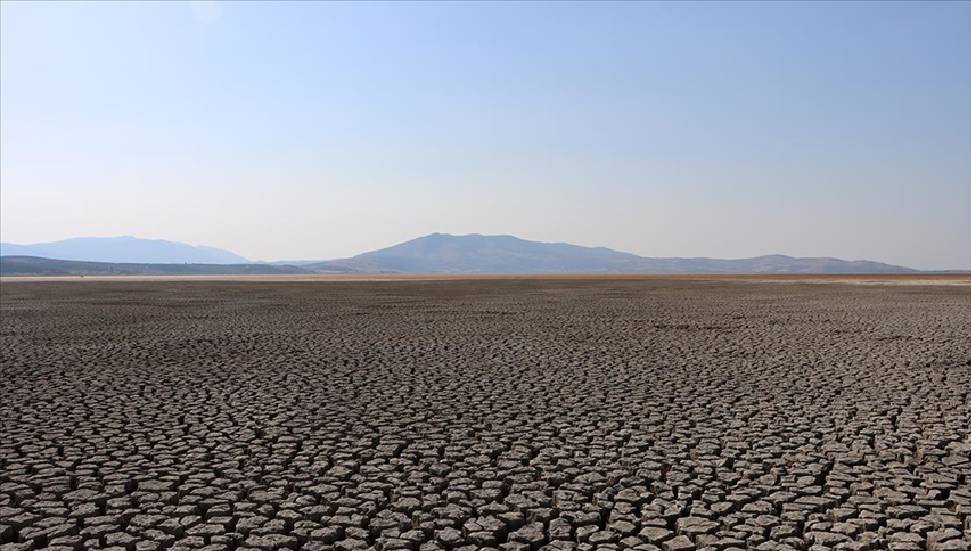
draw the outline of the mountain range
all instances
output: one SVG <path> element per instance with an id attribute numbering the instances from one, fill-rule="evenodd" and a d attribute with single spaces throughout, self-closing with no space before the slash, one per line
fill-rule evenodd
<path id="1" fill-rule="evenodd" d="M 223 264 L 242 264 L 251 263 L 246 258 L 226 250 L 213 247 L 194 246 L 178 242 L 154 239 L 144 239 L 128 236 L 121 237 L 94 237 L 74 238 L 51 242 L 26 245 L 20 245 L 9 243 L 0 243 L 0 256 L 31 256 L 62 260 L 119 263 L 200 263 Z"/>
<path id="2" fill-rule="evenodd" d="M 439 273 L 568 273 L 572 272 L 605 273 L 886 273 L 915 271 L 910 268 L 870 261 L 849 261 L 832 258 L 799 258 L 782 255 L 771 255 L 731 260 L 706 258 L 658 257 L 644 257 L 603 247 L 590 247 L 561 243 L 546 243 L 521 239 L 513 236 L 492 236 L 473 234 L 459 236 L 440 233 L 435 233 L 386 248 L 353 256 L 347 259 L 305 264 L 305 268 L 317 270 L 351 270 L 362 272 Z"/>
<path id="3" fill-rule="evenodd" d="M 26 274 L 168 274 L 376 273 L 804 273 L 907 273 L 917 271 L 906 267 L 865 260 L 850 261 L 827 257 L 795 257 L 783 255 L 768 255 L 742 259 L 716 259 L 704 257 L 646 257 L 607 248 L 532 241 L 504 235 L 455 235 L 436 233 L 344 259 L 282 263 L 254 263 L 237 254 L 218 248 L 193 246 L 171 241 L 138 239 L 133 237 L 79 238 L 33 245 L 0 244 L 0 272 L 5 275 Z"/>

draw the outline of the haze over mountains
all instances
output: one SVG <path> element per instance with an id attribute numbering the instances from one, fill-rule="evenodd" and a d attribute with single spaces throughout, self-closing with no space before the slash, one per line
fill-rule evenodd
<path id="1" fill-rule="evenodd" d="M 67 239 L 53 242 L 24 245 L 0 243 L 0 256 L 14 255 L 43 257 L 52 259 L 97 262 L 124 263 L 199 263 L 226 264 L 251 263 L 246 258 L 223 249 L 203 246 L 194 246 L 183 243 L 156 239 L 144 239 L 128 236 L 120 237 L 88 237 Z"/>
<path id="2" fill-rule="evenodd" d="M 905 267 L 869 261 L 848 261 L 832 258 L 798 258 L 782 255 L 769 255 L 745 259 L 729 260 L 705 258 L 670 258 L 644 257 L 603 247 L 588 247 L 562 243 L 546 243 L 526 240 L 511 236 L 491 236 L 472 234 L 459 236 L 440 233 L 435 233 L 386 248 L 358 255 L 347 259 L 308 264 L 303 266 L 317 271 L 350 269 L 361 272 L 440 273 L 565 273 L 574 272 L 607 273 L 883 273 L 915 271 Z"/>
<path id="3" fill-rule="evenodd" d="M 644 257 L 607 248 L 532 241 L 505 235 L 455 235 L 436 233 L 344 259 L 290 263 L 254 263 L 237 254 L 218 248 L 192 246 L 172 241 L 139 239 L 133 237 L 79 238 L 34 245 L 0 244 L 0 256 L 4 257 L 0 270 L 5 274 L 167 274 L 316 273 L 686 273 L 903 273 L 916 271 L 906 267 L 865 260 L 851 261 L 825 257 L 800 258 L 783 255 L 768 255 L 742 259 L 728 259 L 668 257 Z"/>

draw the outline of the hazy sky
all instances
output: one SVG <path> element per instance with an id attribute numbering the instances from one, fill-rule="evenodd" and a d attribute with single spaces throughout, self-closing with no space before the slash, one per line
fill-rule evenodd
<path id="1" fill-rule="evenodd" d="M 441 3 L 22 3 L 0 2 L 0 230 L 4 241 L 27 243 L 76 236 L 133 235 L 225 247 L 253 259 L 316 259 L 350 255 L 435 231 L 513 234 L 524 238 L 605 246 L 646 255 L 739 257 L 770 253 L 868 258 L 924 268 L 971 268 L 971 3 L 732 3 L 667 4 Z"/>

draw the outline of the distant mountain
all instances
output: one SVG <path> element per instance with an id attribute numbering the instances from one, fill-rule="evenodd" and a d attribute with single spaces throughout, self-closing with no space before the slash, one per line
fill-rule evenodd
<path id="1" fill-rule="evenodd" d="M 32 256 L 63 260 L 124 263 L 183 263 L 242 264 L 251 262 L 243 257 L 228 251 L 212 247 L 190 245 L 173 241 L 144 239 L 127 237 L 97 237 L 65 239 L 60 241 L 27 245 L 0 243 L 0 256 L 18 255 L 23 256 Z"/>
<path id="2" fill-rule="evenodd" d="M 455 235 L 437 233 L 345 259 L 305 264 L 301 267 L 317 270 L 350 270 L 360 272 L 435 273 L 566 273 L 572 272 L 647 273 L 900 273 L 916 271 L 905 267 L 869 261 L 849 261 L 825 257 L 800 258 L 781 255 L 771 255 L 732 260 L 707 258 L 645 257 L 601 247 L 589 247 L 560 243 L 546 243 L 526 240 L 511 236 Z"/>
<path id="3" fill-rule="evenodd" d="M 281 262 L 257 264 L 231 252 L 210 247 L 197 247 L 170 241 L 140 239 L 132 237 L 98 238 L 80 238 L 33 245 L 0 244 L 3 274 L 186 274 L 363 273 L 740 273 L 792 274 L 905 273 L 915 271 L 910 268 L 870 261 L 849 261 L 826 257 L 801 258 L 782 255 L 769 255 L 743 259 L 727 259 L 667 257 L 644 257 L 603 247 L 588 247 L 562 243 L 546 243 L 526 240 L 511 236 L 459 235 L 436 233 L 385 248 L 338 260 Z"/>
<path id="4" fill-rule="evenodd" d="M 45 275 L 87 275 L 91 276 L 108 275 L 251 275 L 302 274 L 315 273 L 314 271 L 288 265 L 245 264 L 141 263 L 116 263 L 58 260 L 28 256 L 9 255 L 0 257 L 0 275 L 6 276 Z"/>

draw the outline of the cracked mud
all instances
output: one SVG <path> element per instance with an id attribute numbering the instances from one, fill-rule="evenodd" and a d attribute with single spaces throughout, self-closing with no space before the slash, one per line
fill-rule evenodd
<path id="1" fill-rule="evenodd" d="M 800 549 L 968 550 L 971 539 L 971 294 L 968 288 L 641 281 L 525 281 L 490 281 L 277 283 L 185 282 L 4 283 L 2 290 L 0 389 L 0 549 L 392 550 L 449 551 Z"/>

